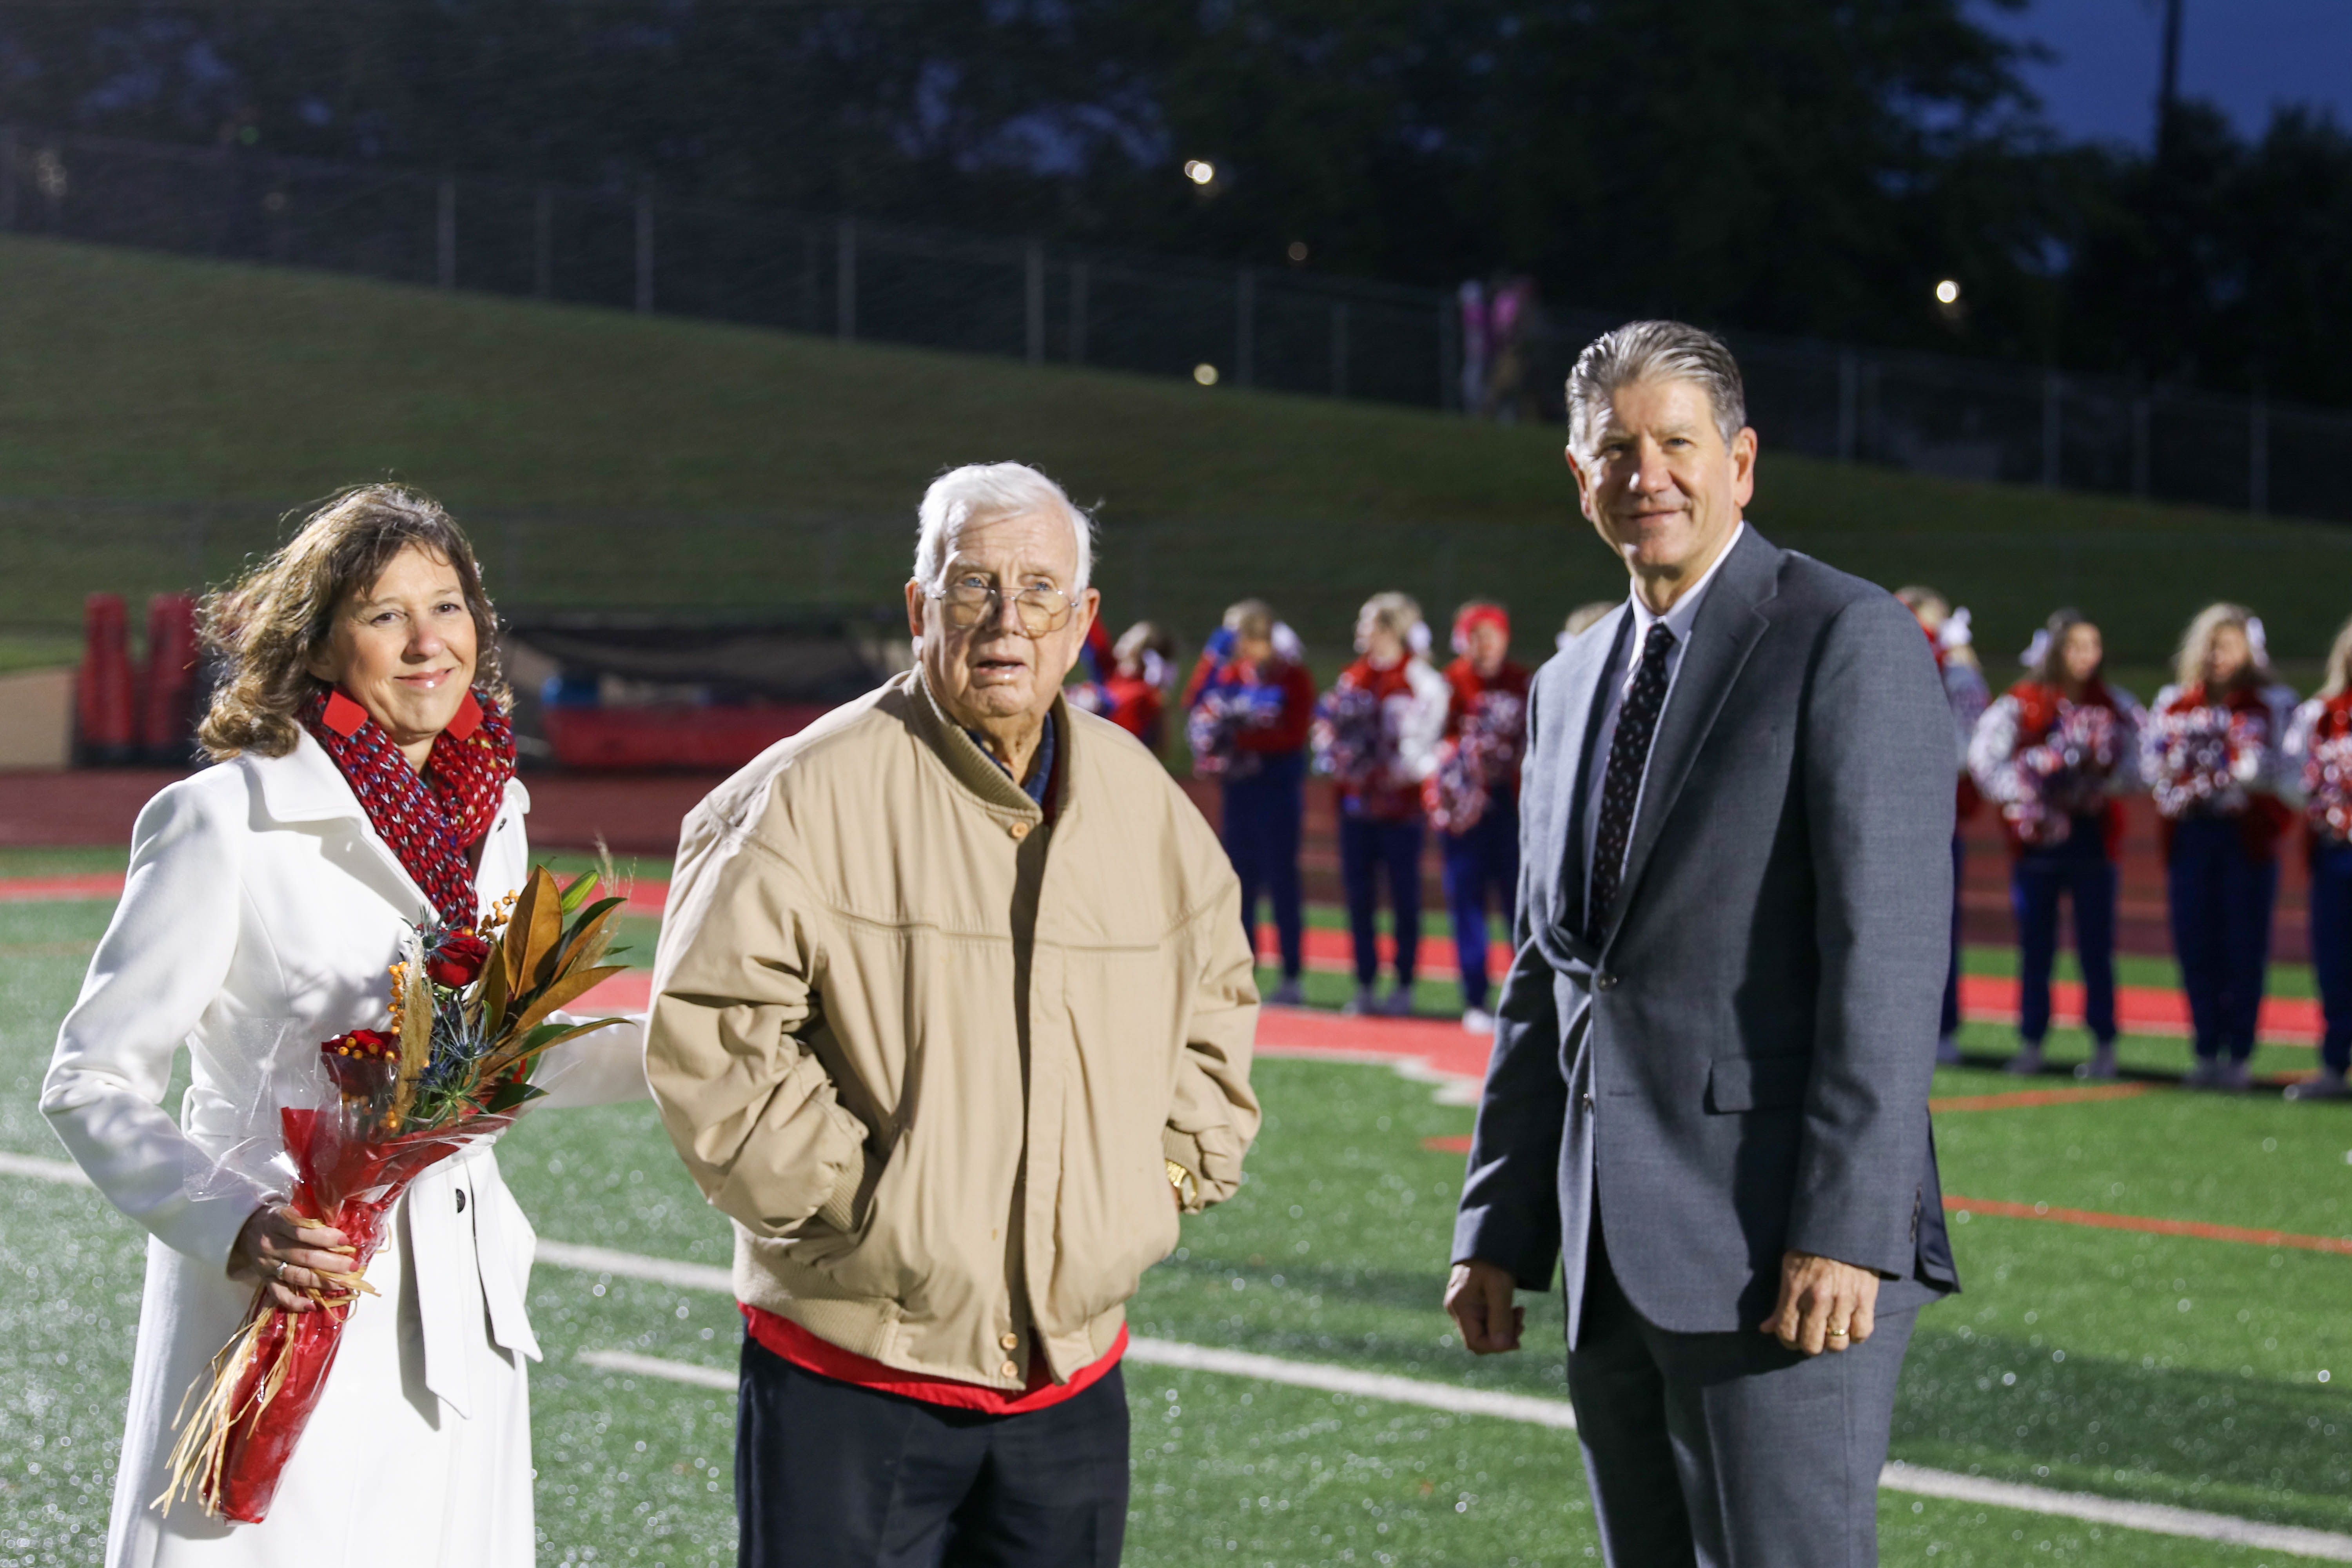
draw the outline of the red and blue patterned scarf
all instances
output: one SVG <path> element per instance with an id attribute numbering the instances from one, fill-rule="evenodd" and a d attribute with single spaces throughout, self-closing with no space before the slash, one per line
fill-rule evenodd
<path id="1" fill-rule="evenodd" d="M 415 771 L 390 734 L 357 702 L 339 690 L 320 693 L 307 702 L 298 717 L 341 769 L 373 825 L 448 927 L 472 927 L 478 913 L 474 871 L 468 852 L 488 829 L 503 802 L 506 784 L 515 772 L 516 750 L 510 719 L 493 703 L 486 707 L 469 690 L 451 724 L 436 739 L 424 773 Z"/>

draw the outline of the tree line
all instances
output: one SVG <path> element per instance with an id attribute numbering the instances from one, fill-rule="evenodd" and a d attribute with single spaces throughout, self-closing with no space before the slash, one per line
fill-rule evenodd
<path id="1" fill-rule="evenodd" d="M 21 123 L 628 189 L 962 226 L 1432 284 L 1524 273 L 1560 303 L 2128 374 L 2147 381 L 2352 405 L 2352 315 L 2334 308 L 2332 279 L 2352 275 L 2352 137 L 2329 119 L 2290 109 L 2249 140 L 2208 105 L 2183 103 L 2156 152 L 2059 138 L 2023 82 L 2021 48 L 1979 24 L 1965 0 L 0 0 L 0 116 Z"/>

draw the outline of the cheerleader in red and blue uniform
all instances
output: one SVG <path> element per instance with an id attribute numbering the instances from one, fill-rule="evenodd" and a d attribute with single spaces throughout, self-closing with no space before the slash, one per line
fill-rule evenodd
<path id="1" fill-rule="evenodd" d="M 1998 804 L 2012 857 L 2011 888 L 2021 955 L 2020 1050 L 2007 1069 L 2022 1075 L 2041 1072 L 2052 1011 L 2051 979 L 2058 947 L 2060 900 L 2070 899 L 2094 1054 L 2078 1075 L 2099 1079 L 2114 1078 L 2116 1022 L 2115 961 L 2118 857 L 2124 821 L 2118 796 L 2139 786 L 2142 710 L 2132 695 L 2103 679 L 2104 642 L 2097 626 L 2073 610 L 2061 610 L 2036 637 L 2024 659 L 2032 672 L 1984 710 L 1969 750 L 1972 773 L 1984 795 Z"/>
<path id="2" fill-rule="evenodd" d="M 2196 1060 L 2184 1086 L 2241 1089 L 2248 1087 L 2278 884 L 2278 847 L 2294 816 L 2282 797 L 2284 743 L 2297 699 L 2270 675 L 2259 619 L 2240 605 L 2216 603 L 2191 621 L 2179 652 L 2175 683 L 2160 692 L 2143 732 L 2144 768 L 2163 826 L 2172 936 L 2191 1015 Z"/>
<path id="3" fill-rule="evenodd" d="M 1955 610 L 1937 591 L 1920 585 L 1896 589 L 1895 597 L 1912 611 L 1927 637 L 1953 719 L 1956 758 L 1956 816 L 1950 847 L 1953 868 L 1949 952 L 1937 1054 L 1938 1062 L 1953 1066 L 1962 1059 L 1958 1041 L 1962 932 L 1962 889 L 1965 847 L 1961 827 L 1980 805 L 1969 770 L 1969 753 L 1976 724 L 1986 709 L 1990 692 L 1973 648 L 1970 612 L 1964 607 Z"/>
<path id="4" fill-rule="evenodd" d="M 1457 657 L 1443 672 L 1452 692 L 1437 767 L 1423 790 L 1429 819 L 1439 829 L 1444 883 L 1457 953 L 1465 1030 L 1491 1034 L 1496 1024 L 1488 1007 L 1489 910 L 1498 912 L 1507 926 L 1513 913 L 1518 873 L 1518 778 L 1524 752 L 1529 671 L 1507 659 L 1511 630 L 1506 609 L 1491 601 L 1473 601 L 1457 611 L 1451 641 Z"/>
<path id="5" fill-rule="evenodd" d="M 1169 662 L 1173 651 L 1173 640 L 1152 622 L 1140 621 L 1127 629 L 1113 646 L 1110 670 L 1099 682 L 1103 705 L 1097 711 L 1137 738 L 1157 756 L 1164 750 L 1165 710 L 1171 676 Z"/>
<path id="6" fill-rule="evenodd" d="M 1318 695 L 1297 637 L 1263 601 L 1252 599 L 1232 605 L 1202 655 L 1181 700 L 1198 776 L 1218 780 L 1223 799 L 1221 835 L 1240 883 L 1243 923 L 1255 951 L 1260 895 L 1269 901 L 1279 944 L 1282 980 L 1265 999 L 1277 1005 L 1300 1005 L 1304 923 L 1300 861 L 1307 742 Z"/>
<path id="7" fill-rule="evenodd" d="M 2347 1068 L 2352 1068 L 2352 622 L 2347 622 L 2334 639 L 2320 693 L 2296 710 L 2285 748 L 2290 765 L 2299 771 L 2305 797 L 2310 873 L 2309 928 L 2311 954 L 2320 994 L 2324 1022 L 2320 1071 L 2314 1079 L 2288 1087 L 2286 1098 L 2298 1100 L 2342 1100 L 2352 1094 Z"/>
<path id="8" fill-rule="evenodd" d="M 1341 863 L 1352 942 L 1357 991 L 1347 1011 L 1410 1015 L 1420 931 L 1421 865 L 1425 832 L 1423 784 L 1433 772 L 1453 689 L 1422 656 L 1428 637 L 1417 602 L 1402 593 L 1374 595 L 1359 614 L 1356 645 L 1361 657 L 1346 669 L 1321 704 L 1315 729 L 1317 763 L 1339 784 Z M 1383 877 L 1388 886 L 1395 935 L 1395 986 L 1384 1000 L 1376 996 L 1378 883 Z"/>

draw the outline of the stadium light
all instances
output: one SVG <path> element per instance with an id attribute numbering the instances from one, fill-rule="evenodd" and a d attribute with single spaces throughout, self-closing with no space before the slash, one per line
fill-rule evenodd
<path id="1" fill-rule="evenodd" d="M 1213 364 L 1202 363 L 1194 367 L 1192 376 L 1197 384 L 1204 387 L 1214 386 L 1219 382 L 1219 372 Z"/>
<path id="2" fill-rule="evenodd" d="M 1216 172 L 1213 164 L 1203 160 L 1192 159 L 1185 162 L 1182 167 L 1185 176 L 1197 185 L 1205 186 L 1213 181 Z"/>
<path id="3" fill-rule="evenodd" d="M 1948 307 L 1958 303 L 1961 292 L 1959 284 L 1955 279 L 1946 279 L 1937 282 L 1934 289 L 1936 299 L 1939 304 Z"/>

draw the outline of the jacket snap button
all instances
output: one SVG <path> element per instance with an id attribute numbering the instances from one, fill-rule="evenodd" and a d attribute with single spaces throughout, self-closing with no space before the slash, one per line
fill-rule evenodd
<path id="1" fill-rule="evenodd" d="M 1010 825 L 1008 831 L 1011 837 L 1017 841 L 1024 838 L 1030 831 L 1030 825 L 1025 822 L 1017 821 Z"/>
<path id="2" fill-rule="evenodd" d="M 1615 988 L 1618 977 L 1612 973 L 1604 972 L 1596 975 L 1594 981 L 1595 989 L 1601 991 L 1610 991 Z"/>
<path id="3" fill-rule="evenodd" d="M 467 1206 L 467 1194 L 463 1189 L 458 1189 L 456 1193 L 456 1207 L 457 1212 L 462 1214 Z"/>
<path id="4" fill-rule="evenodd" d="M 1006 1361 L 1000 1368 L 1000 1375 L 1005 1378 L 1012 1378 L 1017 1375 L 1019 1370 L 1013 1362 Z"/>
<path id="5" fill-rule="evenodd" d="M 1009 1352 L 1016 1348 L 1018 1342 L 1017 1336 L 1010 1332 L 1001 1337 L 999 1343 L 1002 1349 Z"/>

